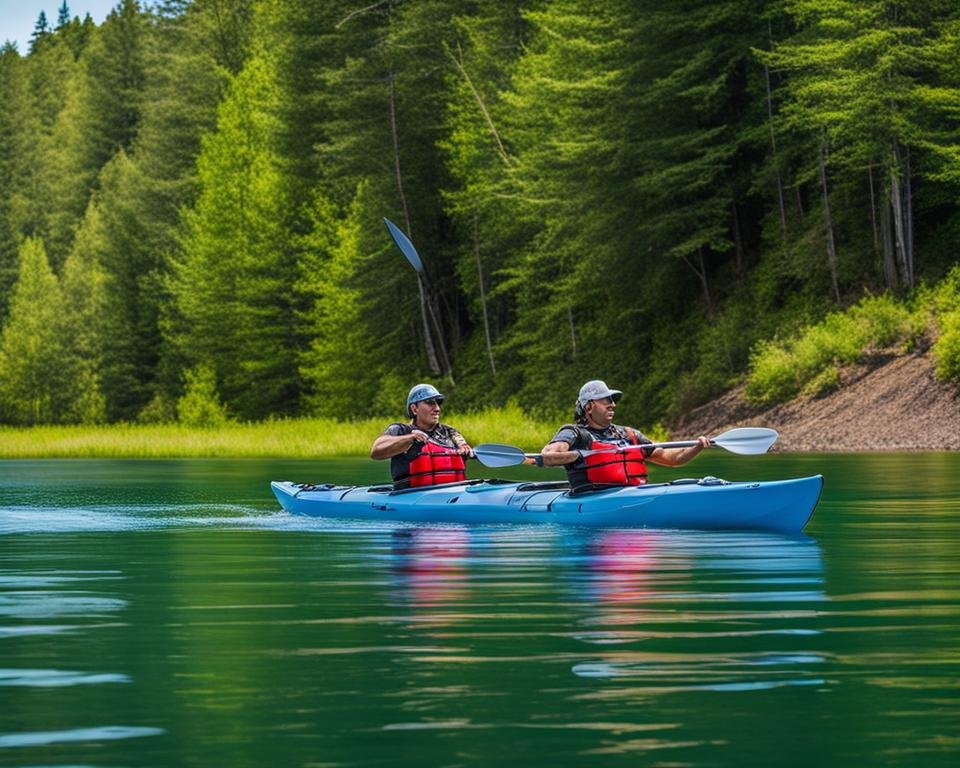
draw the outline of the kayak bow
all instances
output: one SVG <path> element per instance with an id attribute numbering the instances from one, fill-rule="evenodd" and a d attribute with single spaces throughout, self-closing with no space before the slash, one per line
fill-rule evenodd
<path id="1" fill-rule="evenodd" d="M 792 534 L 803 530 L 820 498 L 824 477 L 817 475 L 798 479 L 756 482 L 729 482 L 710 477 L 636 486 L 621 487 L 573 494 L 565 482 L 514 482 L 479 480 L 394 491 L 390 486 L 353 486 L 297 484 L 290 482 L 273 482 L 271 486 L 282 507 L 289 513 L 316 517 L 420 523 L 487 524 L 547 523 L 594 527 L 632 527 L 670 529 L 733 530 L 761 530 Z"/>

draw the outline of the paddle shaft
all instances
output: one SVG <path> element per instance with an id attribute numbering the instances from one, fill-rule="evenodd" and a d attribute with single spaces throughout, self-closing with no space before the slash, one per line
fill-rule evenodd
<path id="1" fill-rule="evenodd" d="M 775 430 L 764 428 L 749 427 L 732 429 L 708 440 L 711 446 L 717 446 L 732 453 L 743 455 L 758 455 L 766 452 L 779 436 Z M 514 446 L 498 444 L 482 444 L 474 447 L 475 455 L 487 466 L 510 466 L 523 463 L 542 462 L 543 453 L 524 453 L 521 449 Z M 688 440 L 655 443 L 635 444 L 615 448 L 593 449 L 577 451 L 582 456 L 604 453 L 616 453 L 629 450 L 646 449 L 655 450 L 659 448 L 667 449 L 692 447 L 700 444 L 700 440 Z"/>

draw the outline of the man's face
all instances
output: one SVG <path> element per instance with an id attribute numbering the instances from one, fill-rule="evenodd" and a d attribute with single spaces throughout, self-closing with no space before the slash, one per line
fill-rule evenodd
<path id="1" fill-rule="evenodd" d="M 600 428 L 604 428 L 610 425 L 613 421 L 616 408 L 616 404 L 612 397 L 607 397 L 595 400 L 588 401 L 585 411 L 588 421 Z"/>
<path id="2" fill-rule="evenodd" d="M 440 412 L 442 400 L 432 398 L 427 400 L 421 401 L 416 403 L 411 406 L 411 411 L 417 425 L 422 428 L 431 429 L 439 423 Z"/>

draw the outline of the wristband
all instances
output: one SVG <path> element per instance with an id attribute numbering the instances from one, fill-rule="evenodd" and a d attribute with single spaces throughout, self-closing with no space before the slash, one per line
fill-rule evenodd
<path id="1" fill-rule="evenodd" d="M 544 460 L 542 454 L 537 454 L 539 455 L 534 456 L 534 464 L 538 467 L 544 467 Z"/>

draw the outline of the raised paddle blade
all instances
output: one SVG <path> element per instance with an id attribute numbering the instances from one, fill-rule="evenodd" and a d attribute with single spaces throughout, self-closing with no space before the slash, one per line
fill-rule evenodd
<path id="1" fill-rule="evenodd" d="M 767 452 L 779 436 L 775 430 L 766 428 L 752 427 L 744 427 L 729 430 L 711 439 L 711 443 L 735 454 L 746 455 L 759 455 Z"/>
<path id="2" fill-rule="evenodd" d="M 473 448 L 476 458 L 485 466 L 494 468 L 512 466 L 523 464 L 527 458 L 522 450 L 514 446 L 499 444 L 480 444 Z"/>
<path id="3" fill-rule="evenodd" d="M 384 222 L 388 230 L 399 248 L 416 271 L 422 276 L 425 274 L 424 266 L 415 248 L 410 240 L 404 232 L 392 222 L 388 218 L 384 217 Z"/>

